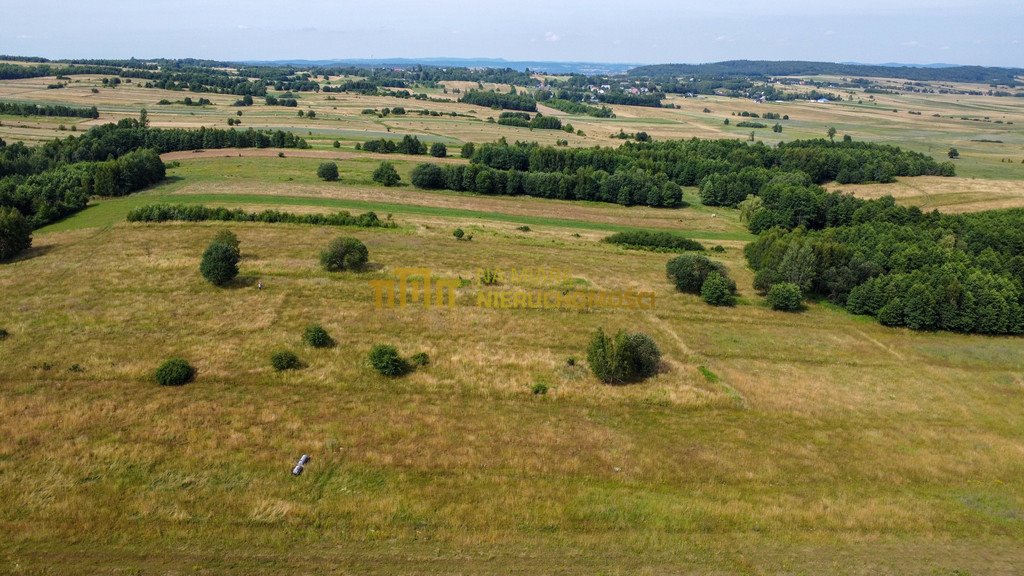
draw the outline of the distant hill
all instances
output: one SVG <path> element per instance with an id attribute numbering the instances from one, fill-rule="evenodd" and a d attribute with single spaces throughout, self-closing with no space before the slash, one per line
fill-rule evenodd
<path id="1" fill-rule="evenodd" d="M 1016 77 L 1024 75 L 1024 69 L 974 66 L 918 65 L 878 65 L 801 61 L 769 61 L 735 60 L 714 63 L 698 64 L 667 64 L 640 66 L 629 70 L 628 75 L 638 77 L 675 77 L 689 75 L 762 77 L 783 76 L 831 75 L 898 78 L 916 81 L 977 82 L 1013 85 L 1021 83 Z"/>
<path id="2" fill-rule="evenodd" d="M 279 60 L 267 61 L 247 61 L 242 63 L 252 65 L 328 67 L 333 66 L 390 67 L 406 67 L 419 65 L 438 67 L 487 68 L 508 68 L 520 71 L 530 70 L 536 72 L 545 72 L 553 74 L 563 74 L 576 73 L 592 75 L 597 74 L 623 74 L 638 64 L 617 63 L 569 62 L 527 61 L 513 61 L 497 58 L 389 58 L 381 59 Z"/>

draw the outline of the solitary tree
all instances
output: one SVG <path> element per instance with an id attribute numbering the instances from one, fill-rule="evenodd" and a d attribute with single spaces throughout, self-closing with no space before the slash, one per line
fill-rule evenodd
<path id="1" fill-rule="evenodd" d="M 326 162 L 319 165 L 317 172 L 318 177 L 326 181 L 336 181 L 339 177 L 339 173 L 337 164 L 333 162 Z"/>
<path id="2" fill-rule="evenodd" d="M 471 158 L 475 151 L 475 144 L 472 142 L 468 142 L 463 145 L 461 149 L 460 154 L 462 158 Z"/>
<path id="3" fill-rule="evenodd" d="M 438 142 L 431 145 L 430 150 L 430 154 L 435 157 L 442 158 L 447 157 L 447 149 L 445 144 Z"/>
<path id="4" fill-rule="evenodd" d="M 23 216 L 20 211 L 15 208 L 0 207 L 0 261 L 8 260 L 27 248 L 31 245 L 31 238 L 32 226 L 28 219 Z"/>
<path id="5" fill-rule="evenodd" d="M 365 245 L 357 239 L 348 237 L 340 237 L 331 241 L 326 250 L 322 252 L 320 258 L 321 264 L 326 271 L 333 272 L 348 270 L 360 270 L 368 260 L 368 251 Z"/>
<path id="6" fill-rule="evenodd" d="M 200 272 L 205 279 L 216 286 L 223 286 L 235 278 L 238 272 L 239 251 L 228 244 L 214 241 L 205 251 L 200 266 Z"/>
<path id="7" fill-rule="evenodd" d="M 828 136 L 830 139 L 830 141 L 834 142 L 834 136 L 835 136 L 837 132 L 835 127 L 829 127 L 827 132 Z"/>
<path id="8" fill-rule="evenodd" d="M 380 164 L 373 174 L 372 177 L 374 181 L 388 187 L 397 186 L 400 182 L 401 178 L 394 166 L 389 162 L 384 161 Z"/>
<path id="9" fill-rule="evenodd" d="M 956 159 L 960 157 L 958 150 L 955 148 L 951 147 L 948 152 L 947 154 L 950 159 Z"/>

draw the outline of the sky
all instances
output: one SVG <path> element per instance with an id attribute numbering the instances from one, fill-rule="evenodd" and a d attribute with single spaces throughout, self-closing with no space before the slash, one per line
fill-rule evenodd
<path id="1" fill-rule="evenodd" d="M 771 1 L 571 0 L 506 0 L 502 2 L 454 0 L 355 2 L 339 0 L 253 0 L 239 3 L 216 0 L 0 0 L 0 53 L 51 58 L 195 57 L 229 61 L 299 59 L 478 57 L 514 60 L 649 63 L 700 63 L 734 59 L 973 64 L 1024 67 L 1024 0 L 775 0 Z"/>

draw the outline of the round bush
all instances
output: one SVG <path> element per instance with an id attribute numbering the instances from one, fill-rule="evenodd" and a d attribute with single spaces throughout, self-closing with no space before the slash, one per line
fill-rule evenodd
<path id="1" fill-rule="evenodd" d="M 380 374 L 390 377 L 396 377 L 404 375 L 410 371 L 410 366 L 400 355 L 395 347 L 390 345 L 376 345 L 370 350 L 369 359 L 371 364 Z"/>
<path id="2" fill-rule="evenodd" d="M 713 262 L 705 256 L 697 254 L 684 254 L 669 261 L 666 266 L 666 272 L 669 279 L 673 281 L 678 289 L 683 292 L 695 294 L 701 294 L 701 289 L 709 274 L 717 272 L 724 277 L 728 277 L 725 268 L 720 264 Z"/>
<path id="3" fill-rule="evenodd" d="M 780 311 L 797 311 L 801 309 L 802 305 L 802 294 L 800 288 L 796 284 L 790 283 L 779 283 L 772 286 L 768 291 L 767 296 L 767 300 L 772 309 Z"/>
<path id="4" fill-rule="evenodd" d="M 435 164 L 426 163 L 418 165 L 414 168 L 411 174 L 411 181 L 414 186 L 425 189 L 441 189 L 445 187 L 445 179 L 443 170 Z"/>
<path id="5" fill-rule="evenodd" d="M 336 181 L 339 177 L 339 172 L 337 164 L 333 162 L 320 163 L 317 172 L 317 176 L 325 181 Z"/>
<path id="6" fill-rule="evenodd" d="M 155 373 L 155 378 L 158 384 L 165 386 L 174 386 L 183 385 L 194 380 L 196 370 L 186 361 L 180 358 L 174 358 L 166 361 L 158 367 Z"/>
<path id="7" fill-rule="evenodd" d="M 414 354 L 410 357 L 410 361 L 412 365 L 416 367 L 420 367 L 427 366 L 430 362 L 428 354 L 424 352 L 421 352 Z"/>
<path id="8" fill-rule="evenodd" d="M 294 370 L 301 367 L 301 363 L 297 355 L 290 351 L 283 350 L 274 353 L 271 357 L 271 364 L 277 371 Z"/>
<path id="9" fill-rule="evenodd" d="M 401 180 L 400 176 L 394 166 L 389 162 L 384 161 L 378 166 L 373 173 L 372 177 L 374 181 L 387 187 L 397 186 Z"/>
<path id="10" fill-rule="evenodd" d="M 32 236 L 32 226 L 30 221 L 22 215 L 20 211 L 15 208 L 0 207 L 0 261 L 9 260 L 24 250 L 30 247 Z"/>
<path id="11" fill-rule="evenodd" d="M 368 251 L 365 245 L 357 239 L 348 237 L 340 237 L 331 241 L 326 250 L 321 253 L 320 262 L 324 269 L 331 272 L 347 270 L 359 270 L 368 262 Z"/>
<path id="12" fill-rule="evenodd" d="M 309 345 L 315 348 L 328 348 L 333 346 L 335 342 L 323 327 L 318 324 L 312 324 L 305 329 L 303 340 Z"/>
<path id="13" fill-rule="evenodd" d="M 430 154 L 434 157 L 443 158 L 447 156 L 447 148 L 445 144 L 438 142 L 431 145 L 430 150 Z"/>
<path id="14" fill-rule="evenodd" d="M 235 278 L 238 273 L 239 252 L 231 246 L 220 243 L 212 243 L 204 253 L 200 267 L 200 272 L 205 279 L 214 285 L 223 286 Z"/>
<path id="15" fill-rule="evenodd" d="M 461 240 L 465 235 L 464 231 L 460 228 L 456 228 L 453 232 L 454 239 L 455 238 Z"/>
<path id="16" fill-rule="evenodd" d="M 5 329 L 0 329 L 0 341 L 6 340 L 10 335 L 10 333 Z"/>
<path id="17" fill-rule="evenodd" d="M 701 288 L 701 296 L 706 303 L 716 306 L 733 306 L 735 303 L 735 298 L 733 294 L 733 288 L 729 281 L 718 272 L 716 271 L 710 273 Z"/>

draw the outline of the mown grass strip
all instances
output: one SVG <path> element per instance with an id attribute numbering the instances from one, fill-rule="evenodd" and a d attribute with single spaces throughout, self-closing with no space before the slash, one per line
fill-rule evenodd
<path id="1" fill-rule="evenodd" d="M 314 197 L 246 194 L 161 194 L 144 193 L 132 196 L 101 201 L 69 218 L 37 230 L 39 234 L 78 229 L 110 226 L 125 219 L 131 209 L 150 204 L 161 203 L 226 205 L 230 204 L 310 206 L 368 211 L 374 211 L 380 214 L 401 214 L 484 220 L 574 229 L 616 232 L 638 230 L 632 226 L 580 220 L 509 214 L 495 212 L 355 200 Z M 747 233 L 691 230 L 675 230 L 675 234 L 683 237 L 728 240 L 752 240 L 753 236 Z"/>

